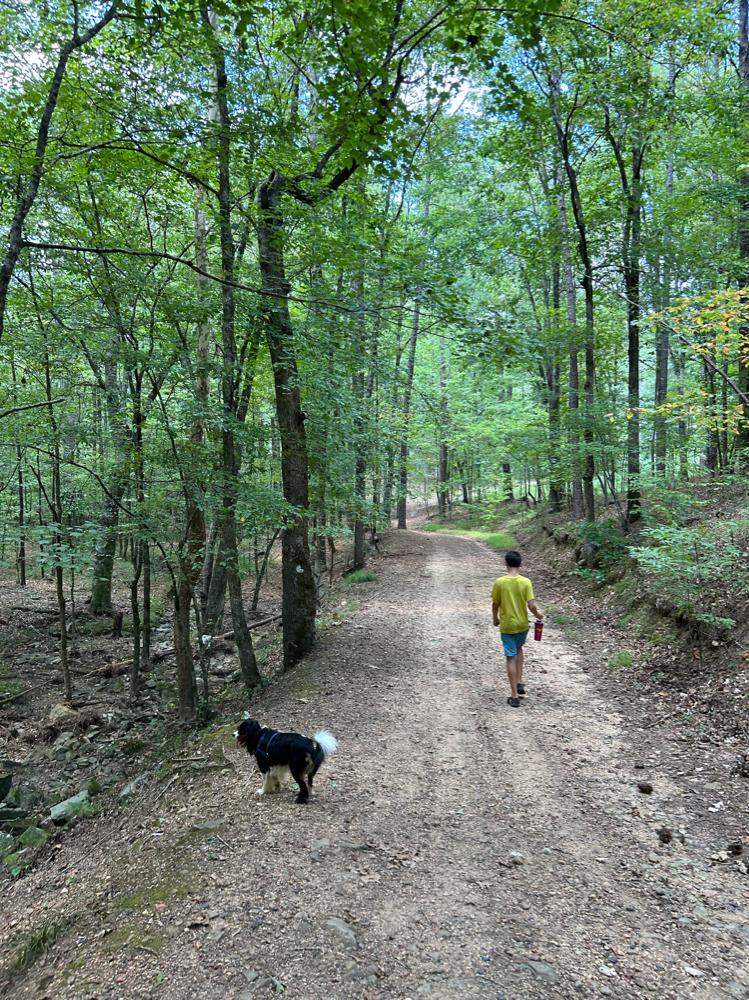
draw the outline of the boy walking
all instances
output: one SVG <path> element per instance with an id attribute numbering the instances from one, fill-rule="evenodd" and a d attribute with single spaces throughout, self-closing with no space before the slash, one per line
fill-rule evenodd
<path id="1" fill-rule="evenodd" d="M 492 590 L 492 613 L 494 627 L 499 626 L 506 659 L 507 674 L 512 693 L 507 702 L 512 707 L 520 707 L 520 696 L 525 694 L 525 687 L 522 681 L 524 658 L 523 648 L 528 634 L 528 609 L 541 621 L 545 616 L 536 604 L 531 581 L 519 572 L 523 560 L 519 552 L 510 549 L 505 556 L 507 574 L 497 579 Z"/>

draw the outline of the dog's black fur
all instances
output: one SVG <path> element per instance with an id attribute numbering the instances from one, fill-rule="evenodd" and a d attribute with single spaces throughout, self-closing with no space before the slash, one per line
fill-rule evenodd
<path id="1" fill-rule="evenodd" d="M 335 749 L 335 738 L 324 732 L 315 735 L 324 738 L 325 746 L 316 739 L 310 739 L 298 733 L 279 731 L 260 726 L 254 719 L 246 719 L 239 725 L 236 735 L 238 745 L 245 747 L 249 754 L 254 756 L 261 772 L 265 775 L 273 768 L 288 768 L 300 789 L 295 801 L 299 803 L 306 803 L 309 799 L 314 777 L 327 756 Z M 266 782 L 258 793 L 262 795 L 266 788 Z"/>

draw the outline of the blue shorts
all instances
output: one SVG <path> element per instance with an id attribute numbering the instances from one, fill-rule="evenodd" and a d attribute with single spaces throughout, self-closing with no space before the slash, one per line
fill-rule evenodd
<path id="1" fill-rule="evenodd" d="M 509 658 L 515 657 L 519 649 L 525 644 L 529 631 L 527 628 L 524 632 L 511 634 L 505 633 L 501 633 L 501 638 L 504 649 L 505 656 Z"/>

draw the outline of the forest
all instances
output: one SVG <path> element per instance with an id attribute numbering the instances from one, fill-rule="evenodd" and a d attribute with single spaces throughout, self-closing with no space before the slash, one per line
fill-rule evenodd
<path id="1" fill-rule="evenodd" d="M 285 994 L 288 1000 L 569 1000 L 712 1000 L 749 997 L 749 797 L 749 0 L 523 0 L 513 5 L 472 0 L 4 0 L 0 5 L 0 897 L 0 993 L 11 998 L 241 1000 Z M 501 593 L 518 600 L 510 629 Z"/>
<path id="2" fill-rule="evenodd" d="M 187 723 L 201 715 L 200 651 L 231 624 L 243 681 L 250 690 L 261 681 L 250 628 L 270 563 L 280 565 L 284 669 L 312 650 L 319 608 L 338 553 L 341 569 L 361 570 L 380 531 L 405 527 L 411 503 L 447 519 L 460 506 L 518 501 L 565 515 L 590 550 L 621 547 L 650 532 L 642 564 L 667 585 L 697 553 L 686 513 L 700 507 L 695 484 L 718 483 L 730 497 L 743 496 L 749 459 L 749 55 L 746 2 L 525 2 L 518 8 L 399 0 L 312 2 L 7 2 L 2 8 L 2 265 L 0 269 L 0 558 L 8 581 L 51 580 L 65 697 L 73 697 L 70 635 L 77 615 L 111 616 L 131 637 L 129 695 L 137 700 L 157 623 L 172 621 L 177 713 Z M 737 515 L 711 540 L 741 579 L 746 519 Z"/>

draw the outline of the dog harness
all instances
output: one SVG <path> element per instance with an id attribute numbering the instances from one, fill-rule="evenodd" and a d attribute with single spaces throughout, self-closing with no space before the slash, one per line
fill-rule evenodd
<path id="1" fill-rule="evenodd" d="M 270 767 L 269 752 L 270 747 L 275 738 L 279 735 L 279 731 L 265 730 L 261 733 L 255 752 L 255 756 L 260 766 L 261 761 L 260 758 L 263 757 L 263 763 Z"/>

